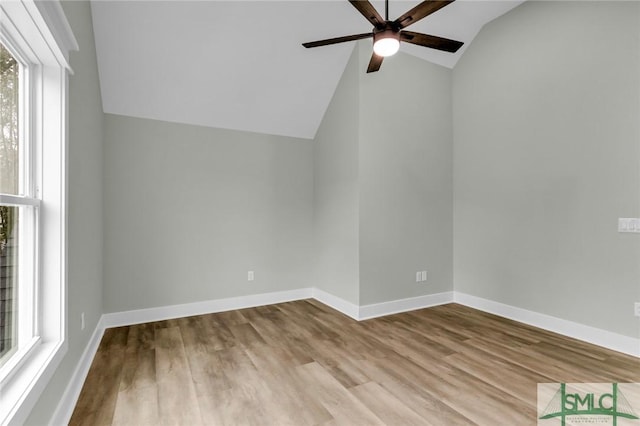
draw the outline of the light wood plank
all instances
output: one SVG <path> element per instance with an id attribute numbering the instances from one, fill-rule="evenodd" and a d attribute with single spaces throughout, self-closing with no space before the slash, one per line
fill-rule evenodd
<path id="1" fill-rule="evenodd" d="M 166 425 L 198 425 L 202 424 L 199 407 L 197 403 L 195 390 L 179 327 L 158 328 L 155 333 L 156 345 L 156 378 L 158 389 L 158 402 L 161 422 Z"/>
<path id="2" fill-rule="evenodd" d="M 316 362 L 296 367 L 302 381 L 306 384 L 308 389 L 313 391 L 313 398 L 319 401 L 331 414 L 336 419 L 339 424 L 352 425 L 382 425 L 384 424 L 372 411 L 356 398 L 346 389 L 330 374 Z"/>
<path id="3" fill-rule="evenodd" d="M 124 362 L 122 368 L 122 376 L 116 402 L 113 420 L 113 424 L 125 426 L 133 424 L 144 425 L 159 424 L 158 389 L 156 381 L 155 360 L 155 338 L 154 327 L 147 324 L 130 326 Z"/>
<path id="4" fill-rule="evenodd" d="M 387 425 L 434 425 L 428 419 L 421 417 L 415 412 L 389 392 L 376 383 L 369 382 L 350 389 L 350 392 L 356 396 L 359 400 Z"/>

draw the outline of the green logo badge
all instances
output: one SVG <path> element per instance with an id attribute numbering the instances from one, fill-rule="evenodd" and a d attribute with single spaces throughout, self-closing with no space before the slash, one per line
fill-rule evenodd
<path id="1" fill-rule="evenodd" d="M 640 383 L 577 383 L 569 384 L 563 383 L 557 384 L 546 383 L 538 385 L 538 425 L 550 425 L 558 424 L 562 426 L 584 424 L 608 424 L 616 426 L 631 425 L 640 425 L 640 417 L 636 414 L 640 404 Z"/>

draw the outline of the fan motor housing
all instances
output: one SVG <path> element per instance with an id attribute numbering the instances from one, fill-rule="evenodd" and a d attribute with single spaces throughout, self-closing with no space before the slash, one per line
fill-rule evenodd
<path id="1" fill-rule="evenodd" d="M 373 39 L 374 45 L 377 40 L 387 38 L 394 38 L 399 41 L 400 39 L 400 28 L 394 28 L 391 21 L 387 21 L 385 26 L 381 28 L 373 28 Z"/>

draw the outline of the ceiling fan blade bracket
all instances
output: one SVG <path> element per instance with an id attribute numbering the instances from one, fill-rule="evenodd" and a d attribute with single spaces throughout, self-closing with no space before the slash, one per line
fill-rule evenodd
<path id="1" fill-rule="evenodd" d="M 373 6 L 368 0 L 348 0 L 374 27 L 378 28 L 385 25 L 385 21 Z"/>
<path id="2" fill-rule="evenodd" d="M 425 0 L 395 20 L 394 22 L 401 29 L 413 24 L 437 11 L 456 0 Z"/>
<path id="3" fill-rule="evenodd" d="M 455 53 L 465 43 L 441 37 L 403 30 L 400 34 L 401 41 L 421 46 L 435 49 L 452 53 Z"/>
<path id="4" fill-rule="evenodd" d="M 414 39 L 414 35 L 410 34 L 406 34 L 408 33 L 406 31 L 402 31 L 401 34 L 401 40 L 406 41 L 410 41 Z"/>
<path id="5" fill-rule="evenodd" d="M 405 28 L 410 25 L 411 21 L 413 20 L 411 16 L 408 16 L 401 20 L 399 18 L 395 21 L 401 28 Z"/>

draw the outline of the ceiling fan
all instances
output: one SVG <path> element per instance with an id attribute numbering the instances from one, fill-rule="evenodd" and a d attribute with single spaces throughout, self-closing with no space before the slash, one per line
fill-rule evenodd
<path id="1" fill-rule="evenodd" d="M 400 41 L 453 53 L 457 51 L 463 44 L 462 42 L 431 35 L 403 30 L 413 24 L 453 2 L 454 0 L 439 1 L 435 0 L 425 0 L 395 20 L 390 22 L 388 15 L 389 11 L 389 0 L 385 0 L 385 18 L 384 20 L 368 0 L 347 0 L 374 26 L 372 32 L 352 35 L 304 43 L 304 47 L 309 48 L 323 46 L 374 37 L 373 53 L 367 69 L 367 73 L 378 71 L 385 57 L 395 54 L 399 48 Z"/>

